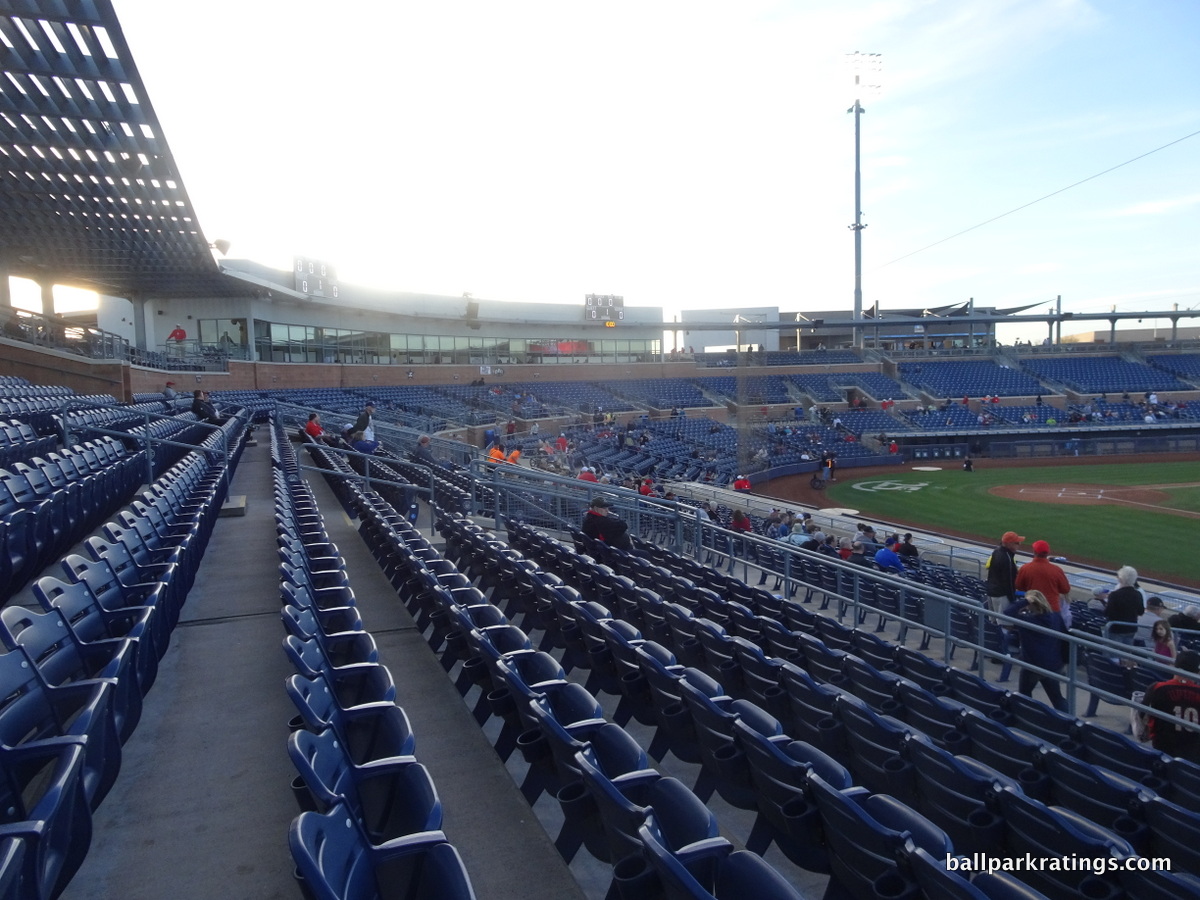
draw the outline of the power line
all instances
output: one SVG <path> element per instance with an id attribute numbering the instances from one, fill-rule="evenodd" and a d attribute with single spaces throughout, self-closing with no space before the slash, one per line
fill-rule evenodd
<path id="1" fill-rule="evenodd" d="M 1022 210 L 1090 181 L 1200 134 L 1199 130 L 1180 138 L 1062 188 L 1001 214 L 883 264 L 876 268 L 885 267 L 913 256 Z"/>

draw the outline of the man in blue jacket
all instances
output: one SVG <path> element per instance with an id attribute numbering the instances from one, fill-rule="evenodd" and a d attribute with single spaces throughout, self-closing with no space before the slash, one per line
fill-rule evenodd
<path id="1" fill-rule="evenodd" d="M 901 559 L 894 549 L 897 542 L 895 535 L 887 538 L 885 545 L 876 552 L 874 559 L 879 568 L 885 571 L 893 571 L 899 573 L 905 572 L 905 567 Z"/>

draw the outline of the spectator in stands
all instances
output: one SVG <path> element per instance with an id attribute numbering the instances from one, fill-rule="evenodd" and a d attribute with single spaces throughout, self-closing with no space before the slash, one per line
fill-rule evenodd
<path id="1" fill-rule="evenodd" d="M 565 434 L 565 433 L 561 433 L 555 443 L 556 448 L 560 453 L 564 453 L 568 450 L 569 442 Z"/>
<path id="2" fill-rule="evenodd" d="M 365 454 L 373 454 L 380 448 L 380 443 L 375 440 L 368 439 L 363 431 L 353 431 L 350 438 L 350 446 L 357 452 Z"/>
<path id="3" fill-rule="evenodd" d="M 1144 598 L 1137 586 L 1138 576 L 1137 570 L 1130 566 L 1123 566 L 1116 573 L 1118 588 L 1109 593 L 1105 608 L 1105 619 L 1109 623 L 1107 634 L 1110 640 L 1131 645 L 1137 633 L 1137 621 L 1144 611 Z"/>
<path id="4" fill-rule="evenodd" d="M 1056 673 L 1061 672 L 1064 662 L 1064 642 L 1058 637 L 1029 629 L 1022 629 L 1020 633 L 1021 658 L 1030 665 Z M 1021 598 L 1003 609 L 1006 615 L 1018 617 L 1031 624 L 1063 633 L 1067 631 L 1062 615 L 1051 607 L 1048 600 L 1041 591 L 1032 588 Z M 1061 693 L 1058 680 L 1022 667 L 1017 688 L 1021 694 L 1032 696 L 1033 688 L 1040 682 L 1053 708 L 1061 712 L 1066 712 L 1067 704 Z"/>
<path id="5" fill-rule="evenodd" d="M 1166 620 L 1160 620 L 1152 625 L 1150 633 L 1150 644 L 1155 654 L 1171 660 L 1175 659 L 1177 652 L 1176 642 L 1171 627 Z"/>
<path id="6" fill-rule="evenodd" d="M 587 536 L 616 548 L 626 550 L 632 550 L 632 544 L 627 525 L 624 521 L 611 514 L 609 500 L 600 494 L 592 499 L 590 509 L 584 514 L 581 530 Z"/>
<path id="7" fill-rule="evenodd" d="M 522 454 L 522 450 L 519 444 L 513 443 L 510 448 L 505 457 L 505 461 L 510 464 L 518 464 Z"/>
<path id="8" fill-rule="evenodd" d="M 364 409 L 353 424 L 352 431 L 356 433 L 361 432 L 363 433 L 365 440 L 374 442 L 376 438 L 373 426 L 373 415 L 375 408 L 374 401 L 368 401 L 365 405 Z"/>
<path id="9" fill-rule="evenodd" d="M 1153 627 L 1157 622 L 1166 620 L 1168 612 L 1161 598 L 1157 596 L 1152 596 L 1146 599 L 1144 611 L 1138 618 L 1137 623 L 1138 627 L 1136 639 L 1140 639 L 1143 645 L 1149 646 L 1151 642 L 1151 632 Z"/>
<path id="10" fill-rule="evenodd" d="M 591 466 L 584 466 L 581 470 L 577 479 L 593 483 L 598 482 L 598 478 Z"/>
<path id="11" fill-rule="evenodd" d="M 332 436 L 328 434 L 321 424 L 319 413 L 315 412 L 309 414 L 308 419 L 303 429 L 304 433 L 310 437 L 315 441 L 326 444 L 332 445 L 337 443 L 336 439 Z"/>
<path id="12" fill-rule="evenodd" d="M 810 537 L 802 521 L 796 521 L 791 527 L 791 532 L 787 537 L 787 542 L 795 546 L 799 547 L 810 541 Z"/>
<path id="13" fill-rule="evenodd" d="M 429 435 L 422 435 L 418 440 L 411 455 L 412 461 L 422 464 L 431 466 L 438 464 L 432 453 L 431 446 L 431 439 Z"/>
<path id="14" fill-rule="evenodd" d="M 178 356 L 183 356 L 184 352 L 183 344 L 187 339 L 187 335 L 181 324 L 176 323 L 175 327 L 168 335 L 167 340 L 171 347 L 173 355 Z"/>
<path id="15" fill-rule="evenodd" d="M 1168 617 L 1167 621 L 1174 630 L 1193 630 L 1200 631 L 1200 606 L 1193 605 L 1188 607 L 1181 612 L 1175 613 Z"/>
<path id="16" fill-rule="evenodd" d="M 848 562 L 866 567 L 871 567 L 871 562 L 864 553 L 864 545 L 860 542 L 856 541 L 851 544 L 851 551 L 847 559 Z"/>
<path id="17" fill-rule="evenodd" d="M 1195 676 L 1200 669 L 1200 653 L 1187 648 L 1178 654 L 1175 661 L 1177 672 L 1174 678 L 1152 685 L 1146 693 L 1144 703 L 1153 709 L 1177 717 L 1189 723 L 1200 721 L 1200 687 Z M 1200 763 L 1200 731 L 1150 715 L 1148 722 L 1150 740 L 1156 750 L 1195 763 Z"/>
<path id="18" fill-rule="evenodd" d="M 193 392 L 193 401 L 191 407 L 191 411 L 199 421 L 215 425 L 222 425 L 226 420 L 220 416 L 215 406 L 211 401 L 207 392 L 198 389 Z"/>
<path id="19" fill-rule="evenodd" d="M 913 542 L 913 534 L 907 533 L 903 536 L 903 540 L 896 546 L 896 553 L 903 559 L 908 559 L 917 560 L 919 557 L 919 552 Z"/>
<path id="20" fill-rule="evenodd" d="M 1063 569 L 1049 560 L 1051 549 L 1049 543 L 1043 540 L 1037 540 L 1032 547 L 1034 558 L 1018 570 L 1015 585 L 1017 590 L 1026 591 L 1037 590 L 1043 594 L 1051 610 L 1062 615 L 1069 625 L 1069 621 L 1062 598 L 1069 597 L 1071 588 Z"/>
<path id="21" fill-rule="evenodd" d="M 745 474 L 739 474 L 732 484 L 732 489 L 736 491 L 745 492 L 749 492 L 752 486 L 750 481 Z"/>
<path id="22" fill-rule="evenodd" d="M 741 509 L 734 509 L 731 518 L 729 528 L 737 534 L 741 535 L 753 533 L 753 523 L 749 516 Z M 740 553 L 744 552 L 743 541 L 736 541 L 736 552 Z"/>
<path id="23" fill-rule="evenodd" d="M 895 547 L 899 540 L 892 535 L 885 540 L 885 545 L 876 552 L 874 559 L 877 566 L 884 571 L 893 571 L 901 574 L 905 571 L 905 567 L 900 557 L 896 554 Z"/>
<path id="24" fill-rule="evenodd" d="M 172 381 L 167 381 L 162 392 L 164 399 L 169 405 L 177 399 L 178 395 L 175 389 L 176 384 Z"/>
<path id="25" fill-rule="evenodd" d="M 987 591 L 991 610 L 1000 611 L 1015 601 L 1016 583 L 1018 569 L 1015 559 L 1016 550 L 1025 539 L 1011 530 L 1003 534 L 999 545 L 992 553 L 987 563 Z"/>
<path id="26" fill-rule="evenodd" d="M 880 545 L 873 528 L 865 523 L 858 523 L 854 540 L 863 544 L 865 550 L 873 555 L 874 552 Z"/>
<path id="27" fill-rule="evenodd" d="M 1099 586 L 1093 589 L 1092 595 L 1087 604 L 1089 609 L 1102 612 L 1106 609 L 1107 601 L 1111 589 L 1101 586 Z"/>

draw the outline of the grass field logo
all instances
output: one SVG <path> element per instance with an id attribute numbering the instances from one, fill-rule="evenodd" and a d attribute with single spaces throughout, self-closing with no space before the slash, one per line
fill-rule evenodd
<path id="1" fill-rule="evenodd" d="M 862 481 L 854 483 L 852 487 L 856 490 L 871 492 L 895 491 L 904 492 L 916 492 L 928 487 L 930 483 L 924 482 L 918 482 L 908 483 L 890 480 L 880 481 Z"/>

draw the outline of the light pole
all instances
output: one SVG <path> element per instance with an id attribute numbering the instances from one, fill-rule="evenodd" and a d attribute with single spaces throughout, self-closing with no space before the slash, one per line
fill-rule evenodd
<path id="1" fill-rule="evenodd" d="M 861 327 L 862 311 L 862 250 L 861 233 L 863 228 L 861 206 L 860 125 L 861 115 L 865 111 L 861 105 L 862 97 L 877 95 L 880 88 L 881 55 L 857 52 L 847 55 L 847 62 L 854 77 L 854 104 L 847 112 L 854 114 L 855 169 L 854 173 L 855 205 L 855 221 L 849 228 L 854 232 L 855 250 L 855 276 L 852 343 L 857 348 L 863 347 L 863 335 Z"/>

